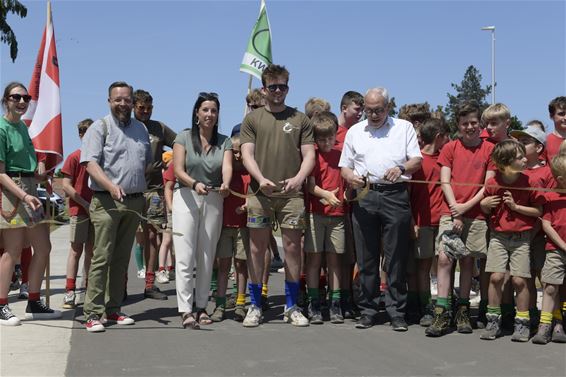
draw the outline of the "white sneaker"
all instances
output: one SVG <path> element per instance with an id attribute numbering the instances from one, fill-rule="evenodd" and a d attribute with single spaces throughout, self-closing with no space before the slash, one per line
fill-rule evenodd
<path id="1" fill-rule="evenodd" d="M 260 308 L 254 305 L 250 305 L 247 312 L 246 316 L 243 322 L 243 326 L 246 327 L 258 327 L 262 320 L 262 312 Z"/>
<path id="2" fill-rule="evenodd" d="M 437 296 L 438 294 L 438 287 L 437 278 L 435 277 L 431 277 L 430 284 L 431 296 Z"/>
<path id="3" fill-rule="evenodd" d="M 146 272 L 144 267 L 143 269 L 139 270 L 138 270 L 137 274 L 137 278 L 144 279 L 145 279 Z"/>
<path id="4" fill-rule="evenodd" d="M 473 307 L 479 307 L 479 304 L 481 300 L 481 296 L 479 294 L 472 298 L 470 298 L 470 306 Z"/>
<path id="5" fill-rule="evenodd" d="M 157 283 L 164 284 L 169 283 L 169 279 L 168 274 L 166 270 L 161 270 L 156 273 L 156 278 L 155 278 Z"/>
<path id="6" fill-rule="evenodd" d="M 284 312 L 284 321 L 298 327 L 304 327 L 309 326 L 309 321 L 302 313 L 300 309 L 297 305 L 295 305 L 290 308 Z"/>
<path id="7" fill-rule="evenodd" d="M 17 326 L 21 325 L 21 323 L 19 319 L 12 313 L 8 305 L 4 305 L 0 307 L 0 325 L 5 326 Z"/>

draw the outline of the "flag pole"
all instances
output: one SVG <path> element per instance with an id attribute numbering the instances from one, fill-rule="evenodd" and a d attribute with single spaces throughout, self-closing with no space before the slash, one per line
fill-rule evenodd
<path id="1" fill-rule="evenodd" d="M 45 273 L 45 301 L 47 306 L 50 307 L 50 252 L 47 256 L 47 259 Z M 46 211 L 48 216 L 50 215 L 51 199 L 51 194 L 46 189 Z M 51 4 L 50 0 L 47 0 L 47 15 L 46 28 L 48 28 L 51 21 Z M 51 228 L 53 224 L 49 223 L 49 235 L 51 232 Z"/>
<path id="2" fill-rule="evenodd" d="M 252 89 L 252 77 L 254 77 L 250 74 L 249 76 L 248 85 L 247 93 L 248 95 L 251 93 Z M 247 101 L 244 106 L 244 117 L 247 115 L 248 111 Z"/>

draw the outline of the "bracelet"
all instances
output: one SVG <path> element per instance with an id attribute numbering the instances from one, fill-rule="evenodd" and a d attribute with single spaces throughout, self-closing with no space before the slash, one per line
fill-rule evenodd
<path id="1" fill-rule="evenodd" d="M 195 180 L 192 186 L 192 189 L 196 191 L 196 189 L 195 189 L 197 184 L 202 182 L 199 182 L 201 181 Z"/>
<path id="2" fill-rule="evenodd" d="M 26 196 L 30 195 L 26 193 L 22 198 L 21 201 L 25 201 Z"/>

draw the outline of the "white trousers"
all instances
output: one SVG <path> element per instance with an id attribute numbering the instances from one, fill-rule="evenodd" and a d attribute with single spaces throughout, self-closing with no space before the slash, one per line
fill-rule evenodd
<path id="1" fill-rule="evenodd" d="M 217 192 L 212 192 L 207 195 L 200 196 L 193 190 L 187 187 L 176 190 L 173 195 L 172 218 L 173 241 L 176 255 L 176 285 L 178 309 L 181 313 L 192 312 L 193 300 L 197 309 L 204 309 L 207 305 L 213 266 L 218 241 L 221 233 L 223 213 L 223 199 Z M 193 275 L 193 271 L 196 266 L 196 279 Z M 196 293 L 193 298 L 193 289 Z"/>

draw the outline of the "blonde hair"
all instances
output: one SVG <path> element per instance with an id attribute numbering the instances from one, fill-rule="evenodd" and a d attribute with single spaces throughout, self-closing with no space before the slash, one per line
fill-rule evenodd
<path id="1" fill-rule="evenodd" d="M 550 165 L 552 173 L 555 178 L 555 179 L 559 176 L 566 178 L 566 154 L 559 153 L 559 154 L 555 156 L 552 160 Z M 564 142 L 561 146 L 561 151 L 562 149 L 562 145 L 564 145 Z"/>
<path id="2" fill-rule="evenodd" d="M 310 118 L 321 112 L 330 111 L 331 107 L 328 101 L 321 98 L 311 97 L 305 104 L 305 114 Z"/>
<path id="3" fill-rule="evenodd" d="M 481 124 L 485 124 L 489 121 L 496 120 L 505 121 L 511 119 L 511 114 L 509 109 L 506 105 L 501 103 L 490 105 L 490 106 L 484 110 L 481 116 Z"/>

